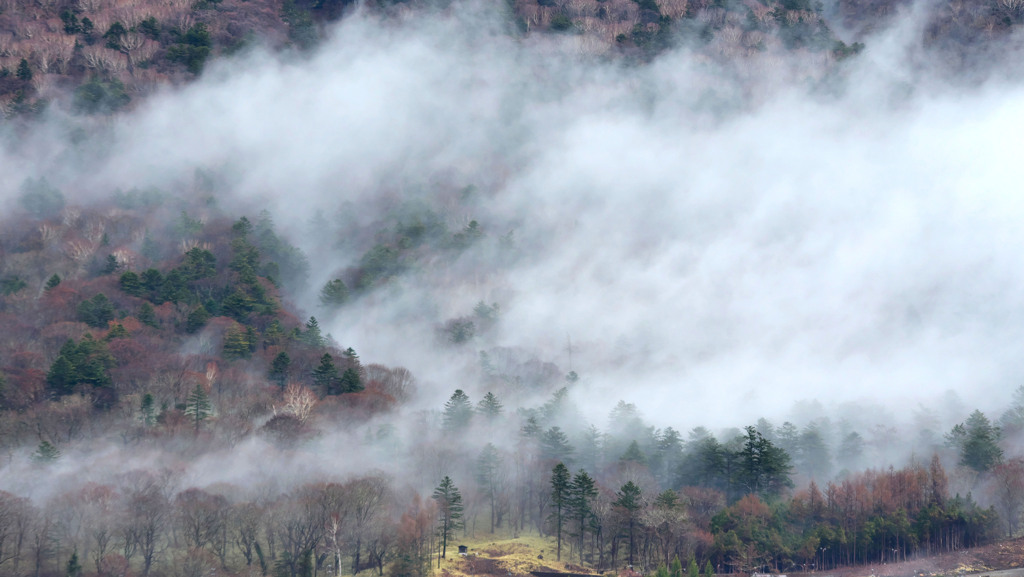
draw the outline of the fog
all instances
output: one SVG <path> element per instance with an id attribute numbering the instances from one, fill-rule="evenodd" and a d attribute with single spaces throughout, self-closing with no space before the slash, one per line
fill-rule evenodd
<path id="1" fill-rule="evenodd" d="M 313 54 L 274 54 L 261 50 L 213 63 L 194 85 L 166 89 L 112 120 L 87 121 L 65 116 L 58 103 L 32 132 L 12 128 L 0 164 L 0 196 L 11 207 L 22 179 L 45 175 L 71 198 L 86 201 L 136 186 L 185 191 L 197 168 L 219 174 L 218 204 L 240 214 L 268 209 L 288 238 L 306 251 L 313 266 L 308 289 L 291 297 L 344 347 L 353 346 L 366 362 L 406 366 L 418 377 L 420 393 L 408 409 L 439 409 L 456 387 L 482 397 L 479 351 L 517 348 L 582 377 L 569 391 L 588 419 L 601 427 L 620 398 L 635 404 L 653 425 L 681 428 L 742 426 L 759 418 L 808 420 L 805 406 L 835 420 L 912 422 L 918 404 L 938 411 L 941 432 L 976 407 L 998 416 L 1024 372 L 1019 346 L 1024 328 L 1024 229 L 1023 164 L 1017 158 L 1024 126 L 1024 86 L 997 71 L 988 81 L 968 87 L 929 70 L 915 54 L 912 17 L 868 39 L 866 52 L 847 62 L 826 64 L 809 56 L 765 54 L 723 68 L 683 47 L 635 67 L 586 52 L 569 37 L 516 39 L 487 7 L 460 4 L 452 13 L 384 22 L 361 12 L 344 19 Z M 485 238 L 457 258 L 423 262 L 333 314 L 318 307 L 318 288 L 356 263 L 369 245 L 345 243 L 347 233 L 381 223 L 394 208 L 416 199 L 440 212 L 453 232 L 477 220 Z M 445 346 L 437 335 L 445 320 L 470 314 L 479 301 L 501 305 L 497 325 L 463 346 Z M 523 404 L 543 402 L 550 390 L 519 398 Z M 950 393 L 964 401 L 948 413 Z"/>

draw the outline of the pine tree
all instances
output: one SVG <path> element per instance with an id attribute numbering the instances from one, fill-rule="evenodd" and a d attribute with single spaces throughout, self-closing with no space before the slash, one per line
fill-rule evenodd
<path id="1" fill-rule="evenodd" d="M 557 555 L 556 559 L 560 561 L 562 542 L 562 531 L 564 518 L 564 514 L 569 497 L 569 492 L 571 480 L 571 475 L 568 469 L 564 464 L 560 462 L 553 468 L 551 478 L 551 485 L 552 489 L 551 498 L 551 502 L 554 508 L 551 514 L 550 519 L 554 522 L 556 530 L 556 539 Z"/>
<path id="2" fill-rule="evenodd" d="M 268 376 L 271 380 L 283 389 L 287 381 L 291 361 L 288 353 L 283 351 L 276 355 L 271 364 Z"/>
<path id="3" fill-rule="evenodd" d="M 200 330 L 207 322 L 212 317 L 204 306 L 201 305 L 197 308 L 190 312 L 186 320 L 186 324 L 185 329 L 187 333 L 192 334 Z"/>
<path id="4" fill-rule="evenodd" d="M 705 564 L 703 572 L 703 577 L 714 577 L 715 573 L 709 559 Z"/>
<path id="5" fill-rule="evenodd" d="M 468 397 L 461 389 L 457 389 L 452 395 L 449 400 L 445 405 L 443 416 L 443 427 L 446 432 L 457 432 L 463 430 L 470 424 L 473 413 L 473 409 Z"/>
<path id="6" fill-rule="evenodd" d="M 583 548 L 585 543 L 586 529 L 593 514 L 593 502 L 598 495 L 596 483 L 585 470 L 580 469 L 574 477 L 569 488 L 567 504 L 571 517 L 576 521 L 576 536 L 578 540 L 578 548 L 581 564 L 583 561 Z"/>
<path id="7" fill-rule="evenodd" d="M 51 389 L 59 396 L 71 394 L 75 385 L 78 381 L 78 375 L 73 364 L 65 355 L 60 354 L 51 366 L 46 378 L 47 385 Z"/>
<path id="8" fill-rule="evenodd" d="M 36 451 L 33 455 L 34 460 L 41 463 L 47 463 L 55 461 L 61 456 L 60 451 L 52 444 L 48 441 L 42 440 L 38 446 Z"/>
<path id="9" fill-rule="evenodd" d="M 683 568 L 680 560 L 677 554 L 674 558 L 670 566 L 670 577 L 684 577 Z"/>
<path id="10" fill-rule="evenodd" d="M 155 328 L 159 328 L 159 324 L 152 306 L 148 302 L 141 305 L 137 314 L 137 319 L 143 324 Z"/>
<path id="11" fill-rule="evenodd" d="M 223 355 L 227 360 L 245 359 L 249 358 L 251 351 L 251 346 L 249 338 L 246 331 L 239 327 L 228 329 L 223 346 Z"/>
<path id="12" fill-rule="evenodd" d="M 476 479 L 482 494 L 487 497 L 490 505 L 491 519 L 491 531 L 492 535 L 495 529 L 497 504 L 496 506 L 498 475 L 502 460 L 496 448 L 492 443 L 488 443 L 483 449 L 477 459 L 476 468 Z"/>
<path id="13" fill-rule="evenodd" d="M 325 353 L 321 358 L 320 365 L 313 370 L 313 380 L 315 385 L 322 389 L 325 395 L 336 395 L 341 393 L 339 385 L 339 375 L 338 370 L 334 363 L 333 358 L 329 353 Z"/>
<path id="14" fill-rule="evenodd" d="M 432 496 L 438 507 L 438 535 L 441 539 L 441 555 L 438 561 L 440 566 L 440 558 L 445 558 L 448 541 L 452 538 L 457 530 L 462 528 L 463 512 L 462 495 L 449 477 L 445 476 L 434 492 Z"/>
<path id="15" fill-rule="evenodd" d="M 198 434 L 201 423 L 207 419 L 212 415 L 212 407 L 207 394 L 203 387 L 199 383 L 188 396 L 184 413 L 193 422 L 196 434 Z"/>
<path id="16" fill-rule="evenodd" d="M 352 393 L 362 391 L 364 388 L 358 371 L 353 368 L 347 368 L 342 374 L 340 380 L 340 389 L 342 393 Z"/>
<path id="17" fill-rule="evenodd" d="M 628 519 L 629 549 L 629 564 L 631 568 L 634 564 L 635 538 L 635 526 L 638 520 L 639 512 L 643 508 L 642 497 L 642 490 L 632 481 L 628 481 L 616 494 L 616 499 L 611 505 L 620 508 L 624 512 Z"/>
<path id="18" fill-rule="evenodd" d="M 316 348 L 320 348 L 324 346 L 325 342 L 320 329 L 319 324 L 316 318 L 311 316 L 305 325 L 305 331 L 301 333 L 301 340 L 309 346 Z"/>
<path id="19" fill-rule="evenodd" d="M 540 439 L 540 443 L 541 457 L 546 460 L 553 461 L 571 462 L 574 449 L 569 442 L 567 435 L 559 427 L 555 426 L 544 432 Z"/>
<path id="20" fill-rule="evenodd" d="M 19 63 L 16 73 L 16 77 L 20 80 L 27 82 L 32 80 L 33 74 L 28 62 L 25 58 L 22 58 Z"/>
<path id="21" fill-rule="evenodd" d="M 145 393 L 142 398 L 140 405 L 141 421 L 145 427 L 151 427 L 155 422 L 156 420 L 154 396 L 150 393 Z"/>
<path id="22" fill-rule="evenodd" d="M 75 549 L 66 566 L 66 573 L 67 577 L 81 577 L 83 569 L 79 561 L 77 553 L 77 549 Z"/>
<path id="23" fill-rule="evenodd" d="M 44 288 L 45 291 L 48 291 L 56 287 L 60 284 L 62 280 L 59 275 L 54 274 L 46 281 Z"/>
<path id="24" fill-rule="evenodd" d="M 700 577 L 700 569 L 695 558 L 691 555 L 688 565 L 687 572 L 689 577 Z"/>
<path id="25" fill-rule="evenodd" d="M 320 300 L 322 305 L 329 308 L 336 308 L 341 306 L 346 303 L 349 297 L 349 288 L 339 279 L 334 279 L 325 284 L 320 293 Z"/>
<path id="26" fill-rule="evenodd" d="M 481 401 L 477 404 L 477 412 L 489 421 L 494 421 L 500 417 L 503 411 L 503 406 L 499 399 L 491 392 L 487 392 Z"/>

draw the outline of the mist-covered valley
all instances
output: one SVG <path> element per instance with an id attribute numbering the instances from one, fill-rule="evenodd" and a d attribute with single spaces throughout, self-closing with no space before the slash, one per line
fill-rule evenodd
<path id="1" fill-rule="evenodd" d="M 268 40 L 211 60 L 188 82 L 155 84 L 123 108 L 85 112 L 54 83 L 51 104 L 0 123 L 0 401 L 0 573 L 12 575 L 202 575 L 426 574 L 457 541 L 539 537 L 548 545 L 537 568 L 652 572 L 677 558 L 705 572 L 796 572 L 911 559 L 1015 536 L 1024 502 L 1024 389 L 1020 389 L 1021 251 L 1018 144 L 1023 109 L 1013 30 L 957 59 L 921 39 L 934 32 L 934 7 L 910 6 L 865 33 L 833 21 L 855 51 L 820 50 L 778 39 L 742 55 L 725 50 L 733 5 L 711 41 L 697 46 L 682 23 L 657 52 L 636 33 L 599 51 L 590 32 L 524 34 L 504 6 L 470 2 L 389 12 L 360 7 L 324 27 L 318 46 L 284 51 Z"/>

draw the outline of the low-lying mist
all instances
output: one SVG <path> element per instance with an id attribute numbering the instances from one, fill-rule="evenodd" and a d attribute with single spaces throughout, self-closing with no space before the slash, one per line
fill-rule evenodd
<path id="1" fill-rule="evenodd" d="M 860 426 L 916 426 L 923 406 L 933 413 L 940 434 L 977 407 L 997 418 L 1024 371 L 1019 349 L 1024 330 L 1024 199 L 1018 191 L 1024 166 L 1018 159 L 1024 119 L 1024 87 L 1017 81 L 995 79 L 970 87 L 939 80 L 915 58 L 903 24 L 869 39 L 864 53 L 840 63 L 803 54 L 761 54 L 725 66 L 681 48 L 634 67 L 586 52 L 571 36 L 521 39 L 507 32 L 501 15 L 475 4 L 456 4 L 446 13 L 395 22 L 359 13 L 344 19 L 315 53 L 279 55 L 258 50 L 214 63 L 194 85 L 166 90 L 121 116 L 90 122 L 64 115 L 58 102 L 38 125 L 11 128 L 0 161 L 0 202 L 13 209 L 22 180 L 45 176 L 75 203 L 107 197 L 117 189 L 153 187 L 188 192 L 197 169 L 217 176 L 213 200 L 227 212 L 253 215 L 266 208 L 287 238 L 305 251 L 313 267 L 306 288 L 289 296 L 343 347 L 353 346 L 364 361 L 408 368 L 418 379 L 418 393 L 395 424 L 421 419 L 416 409 L 438 410 L 457 387 L 477 402 L 487 391 L 480 355 L 533 357 L 559 375 L 579 373 L 568 392 L 587 422 L 604 427 L 613 405 L 626 399 L 657 427 L 724 429 L 768 418 L 777 423 L 827 418 Z M 399 223 L 430 213 L 452 231 L 469 230 L 477 239 L 454 257 L 419 256 L 384 285 L 365 291 L 338 310 L 323 310 L 316 296 L 326 281 L 344 276 Z M 257 462 L 267 475 L 281 470 L 253 440 L 230 459 L 187 463 L 200 482 L 244 483 L 241 461 Z M 348 432 L 322 438 L 318 471 L 386 467 L 386 459 L 346 453 Z M 498 306 L 493 323 L 453 340 L 445 328 L 481 303 Z M 538 405 L 551 396 L 548 389 L 508 388 L 508 407 Z M 913 450 L 910 441 L 889 458 L 902 459 Z M 70 462 L 69 476 L 93 468 Z"/>

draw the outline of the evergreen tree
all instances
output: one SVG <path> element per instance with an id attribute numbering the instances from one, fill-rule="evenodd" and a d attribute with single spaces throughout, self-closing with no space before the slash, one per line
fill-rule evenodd
<path id="1" fill-rule="evenodd" d="M 159 324 L 152 306 L 148 302 L 141 305 L 137 314 L 137 319 L 143 324 L 154 328 L 158 328 Z"/>
<path id="2" fill-rule="evenodd" d="M 271 364 L 268 375 L 269 379 L 283 389 L 287 381 L 291 361 L 287 352 L 282 351 L 276 355 Z"/>
<path id="3" fill-rule="evenodd" d="M 78 381 L 78 376 L 74 366 L 66 356 L 61 354 L 54 360 L 46 377 L 47 386 L 51 389 L 59 396 L 71 394 L 75 385 Z"/>
<path id="4" fill-rule="evenodd" d="M 482 494 L 487 497 L 490 506 L 491 528 L 490 533 L 494 533 L 496 522 L 497 506 L 496 501 L 498 489 L 498 477 L 502 459 L 496 448 L 492 443 L 488 443 L 483 449 L 477 459 L 476 468 L 476 479 Z"/>
<path id="5" fill-rule="evenodd" d="M 559 427 L 555 426 L 550 428 L 544 432 L 540 439 L 540 443 L 541 457 L 546 460 L 553 461 L 571 462 L 574 449 L 569 442 L 568 437 Z"/>
<path id="6" fill-rule="evenodd" d="M 628 481 L 616 494 L 616 500 L 611 504 L 621 509 L 628 519 L 629 549 L 629 564 L 631 568 L 634 563 L 635 541 L 635 527 L 638 521 L 639 513 L 643 506 L 641 489 L 632 481 Z"/>
<path id="7" fill-rule="evenodd" d="M 105 338 L 107 342 L 120 338 L 127 338 L 130 336 L 128 332 L 125 328 L 121 323 L 114 323 L 110 328 Z"/>
<path id="8" fill-rule="evenodd" d="M 142 398 L 140 405 L 141 421 L 145 427 L 150 427 L 156 422 L 155 403 L 153 395 L 150 393 L 145 393 Z"/>
<path id="9" fill-rule="evenodd" d="M 227 360 L 248 359 L 251 353 L 251 343 L 246 330 L 238 326 L 228 330 L 225 336 L 223 347 L 223 355 Z"/>
<path id="10" fill-rule="evenodd" d="M 445 431 L 450 433 L 462 431 L 469 426 L 473 415 L 473 408 L 468 397 L 461 389 L 457 389 L 452 395 L 449 400 L 445 405 L 443 416 L 443 427 Z"/>
<path id="11" fill-rule="evenodd" d="M 461 494 L 450 478 L 445 476 L 438 487 L 434 491 L 432 497 L 437 504 L 438 510 L 438 535 L 441 540 L 441 556 L 438 561 L 440 565 L 440 558 L 445 558 L 447 545 L 450 539 L 454 537 L 455 532 L 463 526 L 463 507 Z"/>
<path id="12" fill-rule="evenodd" d="M 747 426 L 744 444 L 738 455 L 740 468 L 736 475 L 737 487 L 741 492 L 773 496 L 779 495 L 783 489 L 792 486 L 790 476 L 790 457 L 785 451 L 774 445 L 753 427 Z"/>
<path id="13" fill-rule="evenodd" d="M 81 577 L 83 569 L 79 561 L 77 553 L 77 549 L 75 549 L 66 566 L 66 573 L 67 577 Z"/>
<path id="14" fill-rule="evenodd" d="M 19 63 L 16 73 L 16 77 L 20 80 L 27 82 L 32 80 L 33 76 L 32 71 L 28 62 L 25 58 L 22 58 Z"/>
<path id="15" fill-rule="evenodd" d="M 570 515 L 575 522 L 575 536 L 578 540 L 577 545 L 581 564 L 583 561 L 583 554 L 587 527 L 593 515 L 593 502 L 598 495 L 596 483 L 585 470 L 581 469 L 575 474 L 569 487 L 567 504 Z"/>
<path id="16" fill-rule="evenodd" d="M 342 392 L 339 385 L 340 381 L 338 370 L 334 363 L 333 358 L 329 353 L 325 353 L 321 358 L 320 365 L 313 370 L 313 378 L 314 384 L 322 390 L 327 395 L 336 395 Z"/>
<path id="17" fill-rule="evenodd" d="M 689 577 L 700 577 L 700 569 L 695 558 L 691 556 L 688 564 L 688 568 L 687 572 Z"/>
<path id="18" fill-rule="evenodd" d="M 683 568 L 680 560 L 677 554 L 674 558 L 670 566 L 670 577 L 684 577 Z"/>
<path id="19" fill-rule="evenodd" d="M 345 304 L 349 297 L 349 288 L 339 279 L 335 279 L 326 283 L 320 292 L 320 301 L 323 306 L 330 308 L 336 308 Z"/>
<path id="20" fill-rule="evenodd" d="M 113 274 L 119 268 L 119 264 L 115 256 L 111 254 L 106 257 L 104 264 L 100 271 L 101 275 L 106 275 Z"/>
<path id="21" fill-rule="evenodd" d="M 364 389 L 359 372 L 353 368 L 347 368 L 342 374 L 340 380 L 340 389 L 342 393 L 350 393 L 359 392 Z"/>
<path id="22" fill-rule="evenodd" d="M 185 329 L 187 333 L 192 334 L 200 330 L 207 322 L 212 317 L 204 306 L 200 305 L 199 307 L 190 312 L 187 318 Z M 227 351 L 227 342 L 225 345 Z"/>
<path id="23" fill-rule="evenodd" d="M 56 461 L 61 455 L 60 451 L 52 444 L 48 441 L 44 440 L 39 444 L 35 453 L 33 453 L 33 458 L 36 462 L 45 463 Z"/>
<path id="24" fill-rule="evenodd" d="M 188 396 L 184 413 L 194 425 L 195 432 L 198 434 L 201 423 L 207 419 L 212 415 L 212 406 L 206 392 L 202 386 L 198 384 Z"/>
<path id="25" fill-rule="evenodd" d="M 62 280 L 60 276 L 54 273 L 47 281 L 44 286 L 44 290 L 48 291 L 56 287 L 60 284 Z"/>
<path id="26" fill-rule="evenodd" d="M 477 412 L 483 416 L 487 420 L 492 422 L 500 417 L 503 411 L 503 406 L 499 399 L 491 392 L 487 392 L 481 401 L 477 404 Z"/>
<path id="27" fill-rule="evenodd" d="M 323 337 L 317 320 L 315 317 L 311 316 L 305 325 L 305 331 L 301 333 L 301 340 L 310 347 L 321 348 L 325 345 L 325 341 Z"/>
<path id="28" fill-rule="evenodd" d="M 551 496 L 551 502 L 554 509 L 551 514 L 550 519 L 554 522 L 556 529 L 557 559 L 559 562 L 561 558 L 562 538 L 562 530 L 565 510 L 569 496 L 569 492 L 571 480 L 571 475 L 568 468 L 561 462 L 556 465 L 552 471 L 551 480 L 552 491 Z"/>
<path id="29" fill-rule="evenodd" d="M 630 444 L 626 451 L 620 458 L 620 462 L 634 462 L 641 465 L 647 465 L 647 458 L 641 450 L 638 442 L 634 440 Z"/>
<path id="30" fill-rule="evenodd" d="M 92 299 L 88 299 L 79 304 L 77 311 L 78 316 L 78 320 L 96 328 L 105 328 L 109 322 L 115 318 L 115 310 L 113 305 L 103 293 L 98 293 Z"/>
<path id="31" fill-rule="evenodd" d="M 120 288 L 127 294 L 138 297 L 142 296 L 144 293 L 144 289 L 139 275 L 131 271 L 127 271 L 122 274 L 119 280 Z"/>
<path id="32" fill-rule="evenodd" d="M 1000 431 L 998 427 L 993 426 L 985 415 L 980 410 L 975 410 L 964 423 L 958 424 L 946 436 L 947 444 L 957 449 L 960 455 L 960 464 L 980 472 L 988 471 L 1002 460 L 1002 451 L 999 447 Z"/>
<path id="33" fill-rule="evenodd" d="M 703 577 L 714 577 L 715 573 L 709 559 L 707 560 L 704 567 L 703 573 Z"/>

